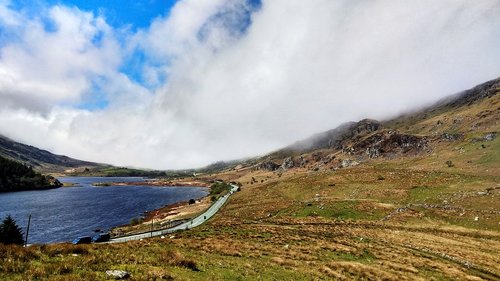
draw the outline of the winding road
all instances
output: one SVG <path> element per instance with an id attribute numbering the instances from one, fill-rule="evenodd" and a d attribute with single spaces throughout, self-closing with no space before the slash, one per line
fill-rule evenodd
<path id="1" fill-rule="evenodd" d="M 134 240 L 138 240 L 147 238 L 160 236 L 172 233 L 177 231 L 186 230 L 196 227 L 202 224 L 214 216 L 225 203 L 232 194 L 238 190 L 238 186 L 231 184 L 232 188 L 229 193 L 221 197 L 213 204 L 203 213 L 193 219 L 178 225 L 174 227 L 165 229 L 157 230 L 150 232 L 132 235 L 118 237 L 110 239 L 109 243 L 120 243 Z"/>

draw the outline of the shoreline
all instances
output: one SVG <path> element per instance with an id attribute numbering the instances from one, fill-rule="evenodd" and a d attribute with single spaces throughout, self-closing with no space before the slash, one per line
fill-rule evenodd
<path id="1" fill-rule="evenodd" d="M 207 183 L 202 181 L 169 181 L 153 179 L 151 180 L 147 179 L 143 181 L 127 182 L 115 182 L 93 183 L 92 185 L 97 187 L 114 186 L 141 186 L 162 187 L 195 187 L 208 188 L 211 186 Z"/>
<path id="2" fill-rule="evenodd" d="M 135 224 L 131 222 L 137 218 L 132 218 L 130 223 L 114 227 L 109 230 L 110 236 L 118 236 L 148 231 L 151 229 L 151 222 L 155 228 L 162 228 L 169 224 L 173 225 L 191 218 L 204 211 L 210 207 L 212 203 L 209 193 L 205 196 L 194 200 L 196 202 L 191 204 L 189 201 L 183 201 L 170 204 L 164 206 L 156 209 L 144 211 L 144 216 L 139 223 Z"/>
<path id="3" fill-rule="evenodd" d="M 111 228 L 109 231 L 112 236 L 116 236 L 138 232 L 151 230 L 151 223 L 153 223 L 153 227 L 159 227 L 161 228 L 169 224 L 174 224 L 193 217 L 209 208 L 212 203 L 210 192 L 210 188 L 211 184 L 204 181 L 190 180 L 192 181 L 169 181 L 154 179 L 152 180 L 146 180 L 143 182 L 123 182 L 109 183 L 112 185 L 124 186 L 137 185 L 156 187 L 194 187 L 207 188 L 208 194 L 200 198 L 168 204 L 158 208 L 150 210 L 144 210 L 142 218 L 131 218 L 129 223 Z M 137 219 L 136 223 L 133 222 Z"/>

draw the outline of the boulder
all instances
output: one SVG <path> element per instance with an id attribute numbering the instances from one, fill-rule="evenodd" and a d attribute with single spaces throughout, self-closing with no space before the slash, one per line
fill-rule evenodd
<path id="1" fill-rule="evenodd" d="M 348 159 L 343 159 L 341 163 L 341 167 L 344 168 L 351 167 L 359 165 L 360 164 L 356 161 Z"/>
<path id="2" fill-rule="evenodd" d="M 497 132 L 491 132 L 493 133 L 489 133 L 487 134 L 483 137 L 485 141 L 492 141 L 497 138 L 496 137 Z"/>
<path id="3" fill-rule="evenodd" d="M 119 280 L 126 279 L 130 277 L 130 273 L 126 271 L 120 270 L 107 270 L 106 273 L 107 276 L 114 279 Z"/>
<path id="4" fill-rule="evenodd" d="M 265 162 L 263 162 L 259 164 L 259 169 L 264 170 L 273 171 L 277 170 L 280 166 L 277 164 L 273 162 L 269 161 Z"/>

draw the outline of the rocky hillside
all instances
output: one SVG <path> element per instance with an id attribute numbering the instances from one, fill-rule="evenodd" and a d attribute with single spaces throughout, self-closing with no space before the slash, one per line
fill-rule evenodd
<path id="1" fill-rule="evenodd" d="M 101 166 L 100 164 L 78 160 L 60 155 L 56 155 L 44 150 L 39 149 L 35 147 L 16 142 L 6 137 L 0 135 L 0 156 L 31 166 L 36 170 L 47 172 L 58 172 L 73 168 L 86 167 L 96 167 Z"/>
<path id="2" fill-rule="evenodd" d="M 400 157 L 411 157 L 421 155 L 431 155 L 440 145 L 453 143 L 465 145 L 469 143 L 490 142 L 496 139 L 500 108 L 499 98 L 500 86 L 500 78 L 479 85 L 471 89 L 444 99 L 420 111 L 383 122 L 369 119 L 344 124 L 332 130 L 318 134 L 263 157 L 254 165 L 254 169 L 259 169 L 282 172 L 292 168 L 303 168 L 313 170 L 335 169 L 355 166 L 365 161 L 378 158 L 392 159 Z"/>

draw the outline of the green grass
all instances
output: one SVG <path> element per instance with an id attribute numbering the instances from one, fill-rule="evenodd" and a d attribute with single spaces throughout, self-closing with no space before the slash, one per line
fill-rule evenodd
<path id="1" fill-rule="evenodd" d="M 373 263 L 376 259 L 376 258 L 368 249 L 364 248 L 363 249 L 357 252 L 358 253 L 344 252 L 339 252 L 337 251 L 328 253 L 328 258 L 332 258 L 333 260 L 346 261 L 351 261 L 363 263 L 368 264 Z"/>
<path id="2" fill-rule="evenodd" d="M 482 144 L 486 146 L 486 149 L 484 149 L 488 152 L 480 158 L 476 163 L 488 166 L 497 166 L 500 161 L 500 141 L 498 137 L 493 141 L 489 142 L 483 142 Z"/>

